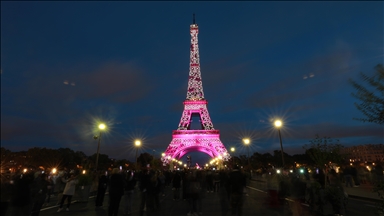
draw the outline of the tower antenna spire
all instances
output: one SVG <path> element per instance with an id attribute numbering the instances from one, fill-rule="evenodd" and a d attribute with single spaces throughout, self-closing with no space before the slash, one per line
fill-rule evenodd
<path id="1" fill-rule="evenodd" d="M 193 24 L 195 24 L 195 13 L 193 13 Z"/>

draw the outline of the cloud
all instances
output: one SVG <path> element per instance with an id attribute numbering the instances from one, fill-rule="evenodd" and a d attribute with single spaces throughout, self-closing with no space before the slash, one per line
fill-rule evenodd
<path id="1" fill-rule="evenodd" d="M 311 125 L 306 125 L 296 126 L 293 130 L 298 131 L 294 134 L 289 133 L 287 138 L 297 138 L 301 139 L 306 138 L 314 138 L 317 133 L 320 137 L 325 136 L 342 140 L 343 138 L 360 137 L 372 137 L 381 138 L 384 142 L 384 127 L 379 125 L 367 124 L 366 126 L 362 125 L 345 125 L 327 122 L 322 123 Z"/>
<path id="2" fill-rule="evenodd" d="M 61 143 L 65 140 L 71 140 L 72 142 L 76 142 L 81 141 L 78 136 L 74 135 L 71 131 L 72 125 L 65 123 L 56 122 L 56 124 L 51 124 L 53 123 L 44 119 L 34 119 L 16 116 L 2 115 L 1 128 L 1 141 L 18 142 L 23 142 L 29 145 L 32 143 L 45 143 L 49 145 L 49 142 L 53 141 Z"/>
<path id="3" fill-rule="evenodd" d="M 85 86 L 80 87 L 84 92 L 79 92 L 85 99 L 106 98 L 112 102 L 125 103 L 133 102 L 145 97 L 146 97 L 153 88 L 154 81 L 147 77 L 142 69 L 131 63 L 109 62 L 102 65 L 97 69 L 89 73 L 82 74 L 78 77 L 80 85 L 82 84 Z"/>

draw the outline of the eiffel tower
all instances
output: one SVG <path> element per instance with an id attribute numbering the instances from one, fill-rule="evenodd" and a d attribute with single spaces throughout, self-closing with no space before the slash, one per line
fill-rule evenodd
<path id="1" fill-rule="evenodd" d="M 191 42 L 190 51 L 190 62 L 188 86 L 186 99 L 183 103 L 184 105 L 184 110 L 177 130 L 173 130 L 172 136 L 172 140 L 165 152 L 163 154 L 161 159 L 164 165 L 169 164 L 172 160 L 179 159 L 189 152 L 197 151 L 205 153 L 214 158 L 215 158 L 227 161 L 230 157 L 224 145 L 220 140 L 220 135 L 219 130 L 215 130 L 209 115 L 207 107 L 208 102 L 204 99 L 204 95 L 200 67 L 198 40 L 198 26 L 195 22 L 195 16 L 193 13 L 193 24 L 190 25 Z M 201 128 L 200 130 L 195 130 L 191 129 L 192 116 L 199 116 Z"/>

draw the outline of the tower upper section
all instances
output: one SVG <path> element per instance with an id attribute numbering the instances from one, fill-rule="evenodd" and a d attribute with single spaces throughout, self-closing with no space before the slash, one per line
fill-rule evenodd
<path id="1" fill-rule="evenodd" d="M 195 22 L 195 18 L 193 18 L 193 24 L 190 25 L 191 44 L 190 49 L 190 63 L 189 74 L 188 87 L 186 99 L 189 100 L 202 100 L 204 99 L 204 95 L 201 75 L 200 68 L 199 49 L 198 44 L 198 32 L 199 34 L 198 26 Z"/>

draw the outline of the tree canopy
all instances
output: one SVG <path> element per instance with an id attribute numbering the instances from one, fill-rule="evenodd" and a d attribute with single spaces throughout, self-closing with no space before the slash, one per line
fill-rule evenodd
<path id="1" fill-rule="evenodd" d="M 329 137 L 321 137 L 318 135 L 315 136 L 317 137 L 312 140 L 310 140 L 310 144 L 307 144 L 302 147 L 306 150 L 306 154 L 311 158 L 315 165 L 319 167 L 320 168 L 324 169 L 328 166 L 329 162 L 331 162 L 338 163 L 343 162 L 343 156 L 340 152 L 341 148 L 343 148 L 343 147 L 340 143 L 339 145 L 339 140 L 336 139 L 335 141 Z"/>
<path id="2" fill-rule="evenodd" d="M 351 79 L 349 80 L 352 85 L 357 91 L 354 93 L 352 93 L 352 96 L 358 99 L 360 103 L 354 102 L 355 106 L 365 115 L 365 118 L 354 118 L 358 120 L 365 122 L 371 122 L 379 124 L 384 124 L 384 68 L 382 64 L 378 64 L 375 68 L 375 72 L 373 76 L 369 76 L 361 72 L 360 75 L 361 80 L 367 85 L 365 86 Z"/>

